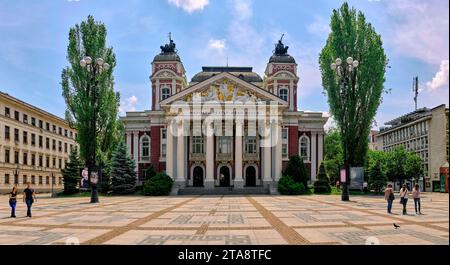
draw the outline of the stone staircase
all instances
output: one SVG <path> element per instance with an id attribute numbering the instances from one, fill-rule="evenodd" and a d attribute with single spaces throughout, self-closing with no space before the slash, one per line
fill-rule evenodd
<path id="1" fill-rule="evenodd" d="M 231 187 L 216 187 L 213 189 L 206 189 L 203 187 L 187 187 L 179 189 L 177 195 L 249 195 L 266 194 L 270 194 L 269 188 L 259 187 L 245 187 L 240 189 Z"/>

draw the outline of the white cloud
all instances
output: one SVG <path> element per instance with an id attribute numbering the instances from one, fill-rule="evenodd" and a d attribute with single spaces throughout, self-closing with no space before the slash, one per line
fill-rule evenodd
<path id="1" fill-rule="evenodd" d="M 324 126 L 324 130 L 327 132 L 332 129 L 338 128 L 337 127 L 336 122 L 333 117 L 329 112 L 323 112 L 323 116 L 326 117 L 328 117 L 328 119 Z"/>
<path id="2" fill-rule="evenodd" d="M 443 60 L 441 62 L 439 71 L 436 74 L 431 81 L 426 82 L 426 87 L 429 92 L 432 92 L 437 90 L 441 88 L 448 89 L 449 85 L 449 60 Z"/>
<path id="3" fill-rule="evenodd" d="M 191 13 L 198 10 L 203 10 L 205 6 L 206 6 L 209 4 L 209 0 L 168 0 L 169 3 L 174 5 L 179 8 L 181 8 L 186 11 L 186 12 Z"/>
<path id="4" fill-rule="evenodd" d="M 138 98 L 134 95 L 126 99 L 120 103 L 119 112 L 119 113 L 123 115 L 127 112 L 132 111 L 136 111 L 136 107 L 138 100 Z"/>
<path id="5" fill-rule="evenodd" d="M 319 37 L 321 37 L 321 39 L 326 39 L 327 35 L 328 36 L 331 31 L 329 24 L 329 19 L 327 19 L 321 16 L 315 15 L 314 18 L 313 22 L 307 26 L 307 31 Z"/>
<path id="6" fill-rule="evenodd" d="M 210 39 L 208 43 L 208 48 L 216 51 L 220 53 L 224 53 L 223 52 L 226 48 L 226 40 L 224 39 Z"/>

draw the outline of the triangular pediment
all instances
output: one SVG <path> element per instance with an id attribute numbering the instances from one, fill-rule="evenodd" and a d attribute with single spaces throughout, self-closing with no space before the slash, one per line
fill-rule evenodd
<path id="1" fill-rule="evenodd" d="M 277 96 L 251 83 L 245 81 L 227 72 L 223 72 L 212 77 L 204 81 L 191 86 L 168 98 L 167 98 L 159 103 L 162 107 L 170 105 L 175 102 L 192 102 L 194 97 L 201 100 L 203 102 L 213 101 L 224 102 L 244 102 L 275 101 L 281 106 L 288 106 L 288 103 Z"/>

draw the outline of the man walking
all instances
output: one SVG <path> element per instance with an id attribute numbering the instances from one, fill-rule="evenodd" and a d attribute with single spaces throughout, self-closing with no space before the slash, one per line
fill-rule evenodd
<path id="1" fill-rule="evenodd" d="M 23 196 L 23 202 L 26 203 L 27 207 L 27 217 L 32 217 L 31 210 L 32 204 L 37 201 L 34 189 L 31 188 L 31 183 L 29 182 L 27 182 L 27 187 L 24 191 Z"/>

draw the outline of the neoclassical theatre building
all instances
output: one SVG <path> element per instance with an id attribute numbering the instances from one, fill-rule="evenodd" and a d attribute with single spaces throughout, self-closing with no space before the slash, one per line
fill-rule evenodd
<path id="1" fill-rule="evenodd" d="M 170 43 L 160 47 L 162 51 L 153 58 L 151 76 L 152 100 L 151 110 L 128 112 L 121 118 L 125 125 L 128 151 L 136 163 L 139 181 L 143 181 L 147 166 L 152 165 L 156 171 L 165 171 L 175 182 L 178 189 L 220 189 L 226 187 L 231 190 L 256 189 L 251 187 L 256 187 L 272 192 L 276 191 L 277 182 L 290 156 L 298 154 L 303 158 L 312 182 L 314 180 L 323 157 L 324 135 L 324 128 L 327 118 L 322 112 L 309 112 L 298 110 L 297 97 L 301 84 L 297 75 L 297 65 L 295 59 L 287 53 L 288 48 L 279 40 L 268 62 L 263 78 L 253 71 L 251 67 L 205 67 L 188 82 L 181 59 L 175 48 L 175 43 L 170 39 Z"/>

